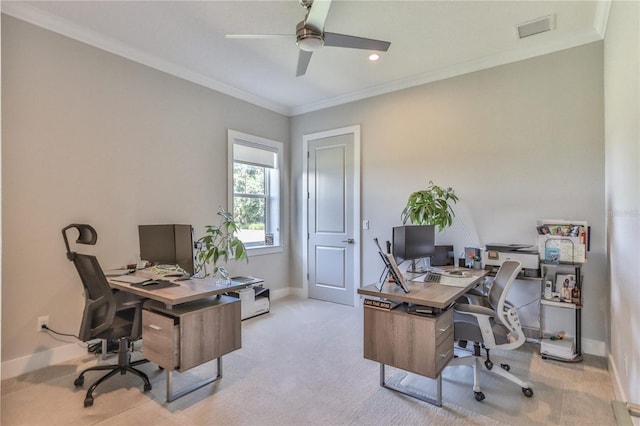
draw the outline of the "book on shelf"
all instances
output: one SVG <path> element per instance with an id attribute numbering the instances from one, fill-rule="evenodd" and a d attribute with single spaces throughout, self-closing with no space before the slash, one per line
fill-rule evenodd
<path id="1" fill-rule="evenodd" d="M 559 264 L 560 262 L 560 249 L 557 247 L 546 247 L 544 252 L 545 254 L 545 263 L 550 264 Z"/>
<path id="2" fill-rule="evenodd" d="M 401 304 L 402 303 L 386 300 L 382 300 L 370 299 L 366 298 L 364 301 L 364 306 L 366 307 L 389 311 Z"/>

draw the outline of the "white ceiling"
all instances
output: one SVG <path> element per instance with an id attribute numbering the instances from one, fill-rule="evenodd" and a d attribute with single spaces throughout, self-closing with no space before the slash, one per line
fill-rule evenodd
<path id="1" fill-rule="evenodd" d="M 297 0 L 275 1 L 235 1 L 2 1 L 2 12 L 158 69 L 284 114 L 294 115 L 576 46 L 603 39 L 610 1 L 405 1 L 333 0 L 325 25 L 325 31 L 390 41 L 391 45 L 378 62 L 370 62 L 366 50 L 325 47 L 313 54 L 307 73 L 299 78 L 295 76 L 298 52 L 294 39 L 239 40 L 224 38 L 228 33 L 295 33 L 295 25 L 304 18 L 304 10 Z M 555 15 L 556 29 L 519 40 L 514 26 L 548 15 Z"/>

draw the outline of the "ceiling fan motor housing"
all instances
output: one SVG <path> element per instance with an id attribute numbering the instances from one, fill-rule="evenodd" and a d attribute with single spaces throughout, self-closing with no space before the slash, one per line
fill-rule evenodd
<path id="1" fill-rule="evenodd" d="M 313 0 L 299 0 L 300 5 L 307 10 L 312 6 Z"/>
<path id="2" fill-rule="evenodd" d="M 301 21 L 301 22 L 297 24 L 296 31 L 296 36 L 297 44 L 301 50 L 312 52 L 317 50 L 324 46 L 324 40 L 322 34 L 315 31 L 305 26 L 305 21 Z"/>

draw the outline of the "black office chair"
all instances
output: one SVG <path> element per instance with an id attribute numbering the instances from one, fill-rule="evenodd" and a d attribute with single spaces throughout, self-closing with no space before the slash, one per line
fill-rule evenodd
<path id="1" fill-rule="evenodd" d="M 141 310 L 142 306 L 140 300 L 128 301 L 116 290 L 111 289 L 103 272 L 95 256 L 71 252 L 66 232 L 71 229 L 76 229 L 79 233 L 76 244 L 95 245 L 97 240 L 97 234 L 94 228 L 85 224 L 71 224 L 64 228 L 62 232 L 67 252 L 67 258 L 74 263 L 83 285 L 85 296 L 85 307 L 78 337 L 85 342 L 94 339 L 118 340 L 118 365 L 98 365 L 83 370 L 73 384 L 77 387 L 84 385 L 84 376 L 88 371 L 111 370 L 91 385 L 87 391 L 84 403 L 85 408 L 93 405 L 93 391 L 103 382 L 118 373 L 123 375 L 128 372 L 138 375 L 144 382 L 144 392 L 149 391 L 152 387 L 146 374 L 132 367 L 148 361 L 144 360 L 130 362 L 129 343 L 134 340 L 139 339 L 141 335 Z"/>

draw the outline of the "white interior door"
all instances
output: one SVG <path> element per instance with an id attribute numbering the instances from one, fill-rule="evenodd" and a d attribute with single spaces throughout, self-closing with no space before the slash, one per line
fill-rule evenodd
<path id="1" fill-rule="evenodd" d="M 356 139 L 359 143 L 359 129 L 356 127 L 308 135 L 307 142 L 308 161 L 307 165 L 308 189 L 307 222 L 308 237 L 307 246 L 308 293 L 311 298 L 354 306 L 356 299 L 355 290 L 359 282 L 360 261 L 359 206 L 359 151 Z"/>

